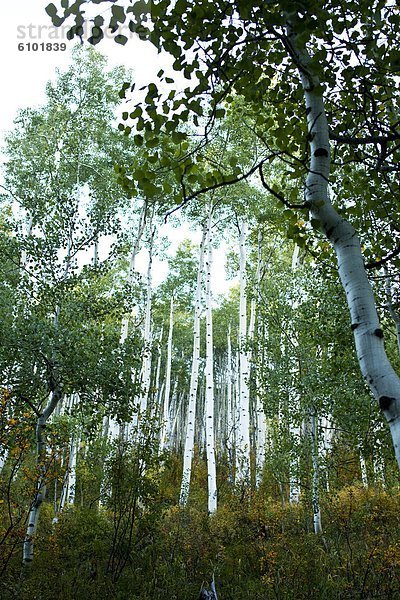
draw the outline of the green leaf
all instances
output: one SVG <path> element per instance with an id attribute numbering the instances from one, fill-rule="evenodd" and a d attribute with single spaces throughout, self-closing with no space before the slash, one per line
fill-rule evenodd
<path id="1" fill-rule="evenodd" d="M 117 44 L 124 45 L 127 43 L 128 39 L 126 36 L 120 34 L 115 36 L 114 40 Z"/>
<path id="2" fill-rule="evenodd" d="M 137 106 L 134 111 L 133 110 L 130 114 L 130 118 L 133 119 L 134 119 L 141 116 L 143 111 L 142 112 L 142 108 L 139 106 Z"/>
<path id="3" fill-rule="evenodd" d="M 321 221 L 318 219 L 312 218 L 310 221 L 311 226 L 316 230 L 320 230 L 321 228 Z"/>
<path id="4" fill-rule="evenodd" d="M 112 15 L 118 22 L 122 23 L 126 20 L 126 15 L 123 7 L 114 4 L 111 9 L 112 13 Z"/>
<path id="5" fill-rule="evenodd" d="M 53 17 L 57 15 L 57 10 L 56 6 L 52 3 L 48 5 L 47 5 L 45 9 L 46 13 L 51 17 Z"/>
<path id="6" fill-rule="evenodd" d="M 154 137 L 154 138 L 147 140 L 146 141 L 146 147 L 150 148 L 154 148 L 158 145 L 159 141 L 159 139 L 158 137 Z"/>

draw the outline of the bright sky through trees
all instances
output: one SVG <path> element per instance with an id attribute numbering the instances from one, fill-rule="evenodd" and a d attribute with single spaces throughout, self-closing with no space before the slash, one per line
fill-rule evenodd
<path id="1" fill-rule="evenodd" d="M 37 107 L 44 102 L 46 82 L 55 78 L 56 69 L 65 70 L 71 62 L 71 50 L 77 42 L 68 40 L 66 36 L 67 26 L 59 30 L 53 26 L 41 3 L 30 0 L 19 0 L 12 10 L 5 2 L 0 5 L 0 19 L 4 25 L 0 41 L 1 59 L 1 80 L 7 83 L 7 93 L 2 94 L 0 117 L 0 143 L 2 147 L 4 134 L 11 129 L 18 110 L 27 106 Z M 139 87 L 155 77 L 160 68 L 167 68 L 171 61 L 165 54 L 158 54 L 154 46 L 149 42 L 140 41 L 136 35 L 127 31 L 130 38 L 129 50 L 115 43 L 112 37 L 104 39 L 100 51 L 107 57 L 109 67 L 123 65 L 133 71 L 134 79 Z M 175 250 L 180 241 L 188 237 L 198 244 L 201 234 L 192 231 L 183 223 L 179 229 L 172 230 L 168 225 L 164 227 L 163 235 L 168 237 L 170 245 L 169 252 Z M 213 289 L 215 293 L 221 293 L 228 287 L 224 274 L 225 257 L 222 247 L 215 255 L 213 279 Z M 166 275 L 166 264 L 156 256 L 154 262 L 156 283 L 164 279 Z M 40 44 L 53 43 L 65 43 L 67 49 L 61 50 L 42 50 Z M 138 271 L 144 273 L 146 269 L 146 257 L 143 251 L 138 257 Z M 38 44 L 38 49 L 34 51 L 28 44 Z"/>
<path id="2" fill-rule="evenodd" d="M 399 214 L 400 132 L 399 51 L 400 7 L 389 0 L 59 0 L 28 3 L 4 0 L 14 15 L 4 14 L 2 111 L 0 117 L 0 307 L 0 600 L 138 599 L 333 600 L 340 598 L 400 598 L 400 225 Z"/>

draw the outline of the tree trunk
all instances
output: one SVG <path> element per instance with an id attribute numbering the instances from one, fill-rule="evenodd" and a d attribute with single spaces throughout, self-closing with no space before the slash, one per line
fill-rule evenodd
<path id="1" fill-rule="evenodd" d="M 134 436 L 142 429 L 141 424 L 146 417 L 151 378 L 151 359 L 152 361 L 151 344 L 152 339 L 151 322 L 152 292 L 152 273 L 153 251 L 154 238 L 156 230 L 152 225 L 152 217 L 149 224 L 150 233 L 149 252 L 147 275 L 145 315 L 143 338 L 143 355 L 141 371 L 141 388 L 140 395 L 137 402 L 135 402 L 137 411 L 134 415 L 132 422 L 128 428 L 128 432 L 132 432 Z"/>
<path id="2" fill-rule="evenodd" d="M 312 461 L 312 495 L 313 519 L 314 533 L 318 534 L 322 533 L 321 515 L 319 497 L 319 466 L 318 443 L 318 420 L 314 409 L 310 418 L 311 455 Z"/>
<path id="3" fill-rule="evenodd" d="M 163 327 L 161 327 L 160 333 L 158 341 L 157 352 L 157 361 L 155 379 L 154 392 L 153 407 L 154 415 L 159 419 L 160 413 L 161 398 L 164 396 L 161 392 L 160 383 L 161 369 L 162 349 L 163 331 Z"/>
<path id="4" fill-rule="evenodd" d="M 250 409 L 249 402 L 250 398 L 249 393 L 249 367 L 248 352 L 246 345 L 248 340 L 247 335 L 247 307 L 246 284 L 246 249 L 247 223 L 242 222 L 239 229 L 240 239 L 240 294 L 239 317 L 239 412 L 238 435 L 236 451 L 236 482 L 240 482 L 246 480 L 250 477 Z"/>
<path id="5" fill-rule="evenodd" d="M 263 403 L 259 393 L 256 393 L 256 429 L 257 427 L 256 436 L 256 487 L 259 487 L 262 480 L 262 476 L 265 460 L 265 455 L 266 437 L 267 431 L 265 413 Z M 258 378 L 256 378 L 256 389 L 258 390 L 260 384 Z"/>
<path id="6" fill-rule="evenodd" d="M 364 487 L 368 487 L 368 479 L 366 463 L 362 450 L 360 448 L 359 456 L 360 454 L 360 465 L 361 477 L 362 483 Z"/>
<path id="7" fill-rule="evenodd" d="M 131 253 L 130 260 L 128 275 L 128 284 L 130 288 L 133 284 L 135 273 L 135 268 L 136 258 L 140 247 L 140 243 L 143 235 L 146 224 L 147 216 L 147 203 L 148 202 L 144 201 L 140 214 L 139 218 L 138 231 L 134 240 Z M 129 315 L 123 318 L 122 321 L 121 326 L 120 343 L 123 344 L 127 338 L 128 334 L 129 322 Z"/>
<path id="8" fill-rule="evenodd" d="M 300 372 L 298 361 L 296 356 L 289 358 L 291 365 L 290 369 L 291 377 L 289 392 L 289 431 L 292 443 L 295 449 L 299 442 L 301 434 L 300 426 L 293 423 L 290 413 L 290 409 L 294 406 L 295 412 L 299 411 L 300 398 L 297 389 Z M 289 471 L 289 499 L 290 503 L 298 503 L 300 499 L 299 469 L 300 465 L 299 457 L 296 453 L 290 458 Z M 300 265 L 299 253 L 300 247 L 296 244 L 292 255 L 292 261 L 291 268 L 294 273 Z M 296 337 L 296 331 L 292 330 L 291 335 L 292 350 L 298 347 L 298 341 Z M 296 299 L 290 303 L 293 313 L 298 307 L 298 303 Z"/>
<path id="9" fill-rule="evenodd" d="M 313 218 L 318 220 L 327 237 L 333 245 L 338 260 L 338 270 L 349 308 L 358 361 L 363 376 L 385 416 L 390 428 L 397 462 L 400 469 L 400 378 L 394 370 L 385 352 L 383 337 L 372 289 L 365 270 L 359 239 L 353 226 L 340 215 L 331 204 L 328 193 L 328 185 L 330 170 L 329 128 L 325 112 L 324 102 L 318 79 L 310 73 L 310 58 L 305 49 L 299 50 L 296 46 L 296 35 L 289 31 L 288 40 L 298 65 L 305 98 L 311 159 L 305 187 L 305 199 L 309 206 Z"/>
<path id="10" fill-rule="evenodd" d="M 37 459 L 38 477 L 35 496 L 30 509 L 28 520 L 28 524 L 23 546 L 23 565 L 28 566 L 33 561 L 34 543 L 34 539 L 37 529 L 41 506 L 46 496 L 46 479 L 47 475 L 46 458 L 46 445 L 44 433 L 49 418 L 55 409 L 62 396 L 61 382 L 57 381 L 57 376 L 53 371 L 54 380 L 51 384 L 52 388 L 50 399 L 46 407 L 38 418 L 36 428 L 36 443 Z M 58 316 L 57 312 L 55 319 L 57 322 Z"/>
<path id="11" fill-rule="evenodd" d="M 172 352 L 173 327 L 174 309 L 174 299 L 171 295 L 170 305 L 169 328 L 167 348 L 167 358 L 165 384 L 163 406 L 163 421 L 161 431 L 161 436 L 160 447 L 162 451 L 166 443 L 166 433 L 171 429 L 169 425 L 169 412 L 170 408 L 169 403 L 171 383 Z"/>
<path id="12" fill-rule="evenodd" d="M 189 493 L 191 474 L 191 469 L 194 447 L 197 396 L 199 379 L 200 347 L 200 319 L 202 308 L 202 282 L 204 262 L 204 249 L 207 227 L 204 223 L 202 237 L 199 250 L 199 263 L 197 276 L 196 293 L 194 312 L 193 339 L 193 348 L 192 361 L 187 418 L 187 425 L 184 449 L 183 471 L 180 495 L 180 505 L 186 505 Z"/>
<path id="13" fill-rule="evenodd" d="M 227 335 L 227 379 L 226 383 L 227 389 L 227 445 L 228 455 L 232 460 L 232 454 L 234 443 L 234 423 L 235 419 L 234 414 L 234 409 L 232 393 L 232 359 L 231 336 L 231 325 L 229 324 Z"/>
<path id="14" fill-rule="evenodd" d="M 260 395 L 260 379 L 257 371 L 255 379 L 255 426 L 256 434 L 255 438 L 256 454 L 256 487 L 260 486 L 265 461 L 266 429 L 266 423 L 264 407 L 262 399 Z M 260 296 L 262 241 L 262 233 L 259 229 L 258 236 L 258 249 L 257 258 L 256 285 L 255 294 L 251 301 L 251 312 L 249 328 L 249 338 L 253 345 L 256 325 L 256 311 L 257 301 Z M 249 351 L 249 357 L 250 369 L 252 364 L 252 348 Z M 258 324 L 258 341 L 260 338 L 260 327 Z M 264 348 L 262 352 L 264 356 Z"/>
<path id="15" fill-rule="evenodd" d="M 212 309 L 211 280 L 212 258 L 212 208 L 210 207 L 207 231 L 207 253 L 205 274 L 206 282 L 206 390 L 205 394 L 206 440 L 206 450 L 208 474 L 208 511 L 210 515 L 215 512 L 217 508 L 216 460 L 215 455 L 214 428 L 214 367 Z"/>

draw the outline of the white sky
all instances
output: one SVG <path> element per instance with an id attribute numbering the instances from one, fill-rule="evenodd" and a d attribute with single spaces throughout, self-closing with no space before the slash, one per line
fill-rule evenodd
<path id="1" fill-rule="evenodd" d="M 10 130 L 18 109 L 28 106 L 33 107 L 41 105 L 45 99 L 45 84 L 50 79 L 54 79 L 56 69 L 66 70 L 70 62 L 70 50 L 75 42 L 67 40 L 63 31 L 56 31 L 44 9 L 50 0 L 14 0 L 14 2 L 0 2 L 0 21 L 3 25 L 0 40 L 2 93 L 1 91 L 0 130 L 1 142 L 5 132 Z M 103 39 L 97 48 L 108 57 L 109 66 L 123 65 L 132 69 L 137 87 L 156 80 L 156 75 L 160 68 L 167 69 L 169 60 L 162 56 L 150 42 L 143 42 L 131 33 L 130 38 L 125 46 L 118 45 L 111 39 Z M 224 267 L 225 252 L 221 249 L 214 252 L 214 271 L 212 285 L 214 293 L 223 293 L 229 286 L 225 280 Z M 200 234 L 194 233 L 185 225 L 173 230 L 167 224 L 159 234 L 168 236 L 171 242 L 170 250 L 173 254 L 178 243 L 188 237 L 199 243 Z M 154 263 L 155 269 L 155 284 L 165 278 L 167 265 L 156 259 Z M 66 42 L 67 51 L 41 50 L 40 43 Z M 146 269 L 145 253 L 141 253 L 142 259 L 138 261 L 138 269 L 143 273 Z M 37 43 L 39 47 L 38 51 L 27 50 L 27 43 Z M 23 44 L 24 50 L 18 50 L 18 44 Z M 94 8 L 104 10 L 102 5 L 98 5 Z"/>

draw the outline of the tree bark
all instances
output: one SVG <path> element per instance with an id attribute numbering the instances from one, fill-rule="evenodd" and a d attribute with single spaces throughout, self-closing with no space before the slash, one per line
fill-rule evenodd
<path id="1" fill-rule="evenodd" d="M 384 348 L 383 335 L 378 316 L 373 292 L 366 273 L 359 239 L 353 226 L 335 210 L 329 198 L 328 189 L 330 166 L 329 126 L 325 112 L 323 97 L 318 79 L 310 71 L 310 57 L 305 49 L 299 50 L 296 45 L 296 36 L 293 31 L 289 31 L 288 40 L 300 68 L 300 75 L 305 99 L 311 159 L 305 187 L 305 199 L 309 206 L 313 218 L 319 221 L 324 232 L 334 248 L 337 258 L 339 275 L 346 297 L 351 319 L 351 327 L 353 331 L 357 356 L 361 372 L 372 393 L 377 400 L 390 428 L 397 462 L 400 469 L 400 379 L 390 363 Z"/>
<path id="2" fill-rule="evenodd" d="M 247 223 L 243 222 L 239 225 L 240 246 L 240 292 L 239 315 L 239 412 L 238 435 L 236 451 L 236 482 L 238 483 L 250 477 L 250 409 L 249 402 L 250 398 L 249 391 L 249 367 L 248 352 L 246 345 L 248 340 L 247 333 L 247 306 L 246 283 L 246 249 Z"/>
<path id="3" fill-rule="evenodd" d="M 312 495 L 313 519 L 314 533 L 318 534 L 322 533 L 322 528 L 319 495 L 319 481 L 320 477 L 318 443 L 318 419 L 314 409 L 310 417 L 311 454 L 312 464 Z"/>
<path id="4" fill-rule="evenodd" d="M 29 566 L 33 559 L 34 547 L 34 539 L 37 529 L 41 506 L 46 496 L 46 479 L 47 475 L 46 458 L 46 445 L 44 433 L 49 418 L 55 409 L 62 396 L 62 391 L 61 384 L 57 379 L 55 375 L 49 402 L 38 418 L 36 428 L 36 447 L 37 457 L 38 477 L 35 496 L 31 505 L 28 520 L 28 524 L 23 546 L 23 565 Z M 54 319 L 58 319 L 58 313 Z"/>
<path id="5" fill-rule="evenodd" d="M 211 281 L 212 257 L 212 208 L 210 205 L 207 232 L 207 253 L 205 274 L 206 282 L 206 386 L 205 401 L 206 433 L 206 450 L 208 474 L 208 511 L 210 515 L 217 510 L 216 460 L 215 455 L 214 424 L 214 369 L 212 308 Z"/>
<path id="6" fill-rule="evenodd" d="M 171 383 L 172 352 L 173 329 L 174 307 L 174 298 L 172 294 L 170 301 L 170 306 L 169 327 L 167 349 L 167 358 L 165 384 L 163 406 L 163 421 L 161 431 L 161 439 L 160 446 L 162 451 L 166 445 L 167 437 L 167 431 L 170 431 L 171 427 L 169 425 L 169 415 L 170 407 L 169 403 Z"/>
<path id="7" fill-rule="evenodd" d="M 189 395 L 186 436 L 185 439 L 184 452 L 183 471 L 180 495 L 180 505 L 186 505 L 189 493 L 191 474 L 191 469 L 194 447 L 197 396 L 199 379 L 200 347 L 200 320 L 202 309 L 202 283 L 204 263 L 204 248 L 207 230 L 206 222 L 203 227 L 202 238 L 199 250 L 199 263 L 197 276 L 196 293 L 194 312 L 193 337 L 193 345 L 192 362 Z"/>
<path id="8" fill-rule="evenodd" d="M 235 423 L 234 406 L 232 392 L 232 357 L 231 334 L 231 323 L 228 327 L 227 338 L 227 378 L 226 382 L 227 390 L 227 449 L 229 458 L 232 459 L 232 455 L 234 444 L 234 421 Z"/>

